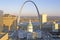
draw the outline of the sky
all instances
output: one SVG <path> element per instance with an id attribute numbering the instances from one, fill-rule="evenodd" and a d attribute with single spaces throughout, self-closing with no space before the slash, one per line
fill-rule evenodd
<path id="1" fill-rule="evenodd" d="M 21 7 L 25 1 L 28 1 L 26 0 L 0 0 L 0 10 L 3 10 L 5 14 L 6 13 L 12 14 L 16 15 L 20 15 L 19 14 L 24 16 L 28 15 L 26 16 L 32 16 L 35 15 L 33 16 L 37 15 L 37 12 L 35 6 L 34 7 L 33 3 L 29 2 L 25 4 L 23 8 L 21 14 L 20 11 Z M 60 0 L 32 0 L 37 6 L 39 10 L 40 14 L 45 13 L 50 16 L 60 16 Z"/>

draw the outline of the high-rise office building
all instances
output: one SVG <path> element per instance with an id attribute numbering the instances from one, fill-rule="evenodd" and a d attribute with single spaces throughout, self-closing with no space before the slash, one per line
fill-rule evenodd
<path id="1" fill-rule="evenodd" d="M 47 14 L 43 13 L 42 16 L 42 23 L 48 22 L 47 21 Z"/>
<path id="2" fill-rule="evenodd" d="M 3 12 L 4 11 L 0 10 L 0 32 L 2 32 L 3 28 Z"/>

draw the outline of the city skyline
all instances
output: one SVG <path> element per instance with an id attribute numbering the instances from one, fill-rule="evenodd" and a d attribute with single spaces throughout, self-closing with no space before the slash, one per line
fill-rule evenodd
<path id="1" fill-rule="evenodd" d="M 0 0 L 0 40 L 60 40 L 60 0 Z"/>
<path id="2" fill-rule="evenodd" d="M 60 13 L 60 5 L 59 4 L 60 4 L 60 0 L 31 0 L 34 1 L 37 6 L 41 15 L 42 13 L 45 13 L 51 16 L 60 16 L 59 13 Z M 0 10 L 3 10 L 5 13 L 9 13 L 12 14 L 12 13 L 16 15 L 18 15 L 19 11 L 24 2 L 27 0 L 0 0 Z M 22 11 L 22 13 L 21 13 L 22 15 L 30 15 L 31 16 L 31 13 L 32 15 L 37 15 L 36 9 L 32 3 L 27 3 L 24 6 Z M 33 13 L 33 14 L 32 13 Z"/>

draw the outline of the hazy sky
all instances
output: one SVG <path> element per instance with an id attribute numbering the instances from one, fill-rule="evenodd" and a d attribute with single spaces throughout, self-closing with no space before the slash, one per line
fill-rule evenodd
<path id="1" fill-rule="evenodd" d="M 31 0 L 34 1 L 37 6 L 39 10 L 40 14 L 45 13 L 52 16 L 52 15 L 56 16 L 60 16 L 60 0 Z M 18 15 L 20 9 L 22 5 L 26 0 L 0 0 L 0 10 L 2 10 L 6 13 L 14 14 Z M 36 9 L 34 5 L 33 4 L 29 2 L 30 3 L 26 3 L 23 8 L 22 11 L 21 15 L 37 15 Z"/>

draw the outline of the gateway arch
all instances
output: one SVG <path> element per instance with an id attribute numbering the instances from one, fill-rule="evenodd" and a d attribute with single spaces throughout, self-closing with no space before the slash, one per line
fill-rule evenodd
<path id="1" fill-rule="evenodd" d="M 41 15 L 40 14 L 37 6 L 33 1 L 29 0 L 27 1 L 25 1 L 21 7 L 18 18 L 17 23 L 18 25 L 20 22 L 20 15 L 25 4 L 29 2 L 33 4 L 35 6 L 38 16 L 39 22 L 41 22 L 40 27 L 41 30 L 42 18 L 41 20 Z"/>

